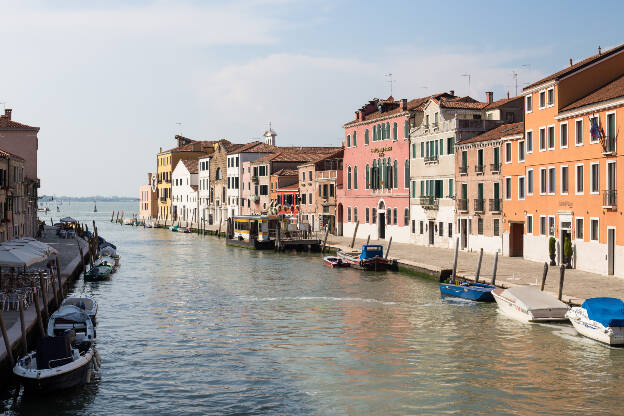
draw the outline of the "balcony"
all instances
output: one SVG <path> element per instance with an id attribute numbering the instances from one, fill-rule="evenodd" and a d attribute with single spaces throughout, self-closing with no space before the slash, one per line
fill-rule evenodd
<path id="1" fill-rule="evenodd" d="M 617 191 L 615 190 L 606 190 L 604 191 L 603 192 L 603 201 L 602 208 L 606 209 L 615 210 L 617 207 Z"/>
<path id="2" fill-rule="evenodd" d="M 484 172 L 484 165 L 480 164 L 482 165 L 476 165 L 475 168 L 475 173 L 479 175 L 480 174 L 482 175 Z"/>
<path id="3" fill-rule="evenodd" d="M 467 175 L 468 167 L 469 166 L 465 165 L 463 166 L 459 166 L 459 174 L 462 175 Z"/>
<path id="4" fill-rule="evenodd" d="M 491 164 L 490 167 L 491 173 L 500 173 L 501 168 L 501 164 L 499 163 L 493 163 L 495 164 Z"/>
<path id="5" fill-rule="evenodd" d="M 429 156 L 425 156 L 424 158 L 424 162 L 427 164 L 428 163 L 434 163 L 438 162 L 439 158 L 438 155 L 433 155 Z"/>
<path id="6" fill-rule="evenodd" d="M 259 179 L 257 175 L 253 175 L 251 178 L 251 181 L 254 183 L 258 183 L 259 181 Z"/>
<path id="7" fill-rule="evenodd" d="M 484 211 L 484 199 L 475 199 L 474 202 L 474 211 L 478 213 L 483 213 Z"/>
<path id="8" fill-rule="evenodd" d="M 602 154 L 606 156 L 615 155 L 616 153 L 616 138 L 614 137 L 606 137 L 604 142 L 603 145 L 603 150 Z"/>
<path id="9" fill-rule="evenodd" d="M 422 206 L 423 206 L 424 209 L 436 209 L 439 205 L 439 199 L 433 196 L 424 196 L 419 198 L 419 200 L 418 204 Z"/>
<path id="10" fill-rule="evenodd" d="M 468 212 L 468 200 L 464 198 L 460 199 L 457 199 L 457 208 L 459 212 Z"/>
<path id="11" fill-rule="evenodd" d="M 490 199 L 489 202 L 489 206 L 490 212 L 495 213 L 501 213 L 502 201 L 501 199 Z"/>

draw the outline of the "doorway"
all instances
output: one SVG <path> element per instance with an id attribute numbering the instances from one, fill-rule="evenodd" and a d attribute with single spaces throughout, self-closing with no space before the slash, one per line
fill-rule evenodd
<path id="1" fill-rule="evenodd" d="M 379 211 L 378 228 L 379 239 L 385 239 L 385 225 L 386 227 L 385 220 L 385 211 Z"/>
<path id="2" fill-rule="evenodd" d="M 614 275 L 615 245 L 615 228 L 607 228 L 607 235 L 608 251 L 607 255 L 608 263 L 608 275 Z"/>
<path id="3" fill-rule="evenodd" d="M 337 217 L 338 215 L 337 222 L 337 230 L 336 235 L 338 236 L 342 236 L 343 234 L 343 206 L 342 204 L 338 204 L 337 211 Z"/>
<path id="4" fill-rule="evenodd" d="M 524 227 L 524 223 L 510 223 L 509 254 L 510 257 L 523 257 L 523 241 Z"/>
<path id="5" fill-rule="evenodd" d="M 429 245 L 433 245 L 434 243 L 434 238 L 435 232 L 434 227 L 435 229 L 434 221 L 429 220 L 428 225 L 429 243 Z"/>
<path id="6" fill-rule="evenodd" d="M 461 249 L 466 249 L 468 245 L 468 227 L 467 218 L 466 220 L 465 218 L 460 220 L 460 226 L 461 232 L 460 230 L 461 236 Z"/>

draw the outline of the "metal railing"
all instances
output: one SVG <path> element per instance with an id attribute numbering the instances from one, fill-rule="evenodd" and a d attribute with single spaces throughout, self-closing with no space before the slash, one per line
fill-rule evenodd
<path id="1" fill-rule="evenodd" d="M 424 207 L 437 207 L 439 204 L 439 199 L 433 196 L 423 196 L 419 198 L 419 205 L 423 206 Z"/>
<path id="2" fill-rule="evenodd" d="M 617 191 L 615 190 L 607 190 L 603 191 L 603 207 L 612 209 L 616 207 L 617 205 Z"/>
<path id="3" fill-rule="evenodd" d="M 475 165 L 475 172 L 478 174 L 483 174 L 484 172 L 484 165 Z"/>
<path id="4" fill-rule="evenodd" d="M 494 163 L 490 165 L 490 169 L 492 173 L 500 173 L 501 168 L 501 164 L 499 163 Z"/>
<path id="5" fill-rule="evenodd" d="M 501 212 L 502 200 L 500 199 L 490 199 L 489 202 L 489 208 L 491 212 Z"/>
<path id="6" fill-rule="evenodd" d="M 484 203 L 484 199 L 475 199 L 474 202 L 474 211 L 477 212 L 484 212 L 484 208 L 485 204 Z"/>
<path id="7" fill-rule="evenodd" d="M 432 155 L 430 156 L 425 156 L 424 160 L 426 164 L 428 162 L 433 162 L 438 161 L 438 155 Z"/>
<path id="8" fill-rule="evenodd" d="M 467 212 L 468 210 L 468 200 L 464 198 L 460 198 L 462 199 L 457 199 L 457 207 L 458 211 Z"/>
<path id="9" fill-rule="evenodd" d="M 460 175 L 466 175 L 468 170 L 468 166 L 466 165 L 462 165 L 464 166 L 459 166 L 459 171 Z"/>

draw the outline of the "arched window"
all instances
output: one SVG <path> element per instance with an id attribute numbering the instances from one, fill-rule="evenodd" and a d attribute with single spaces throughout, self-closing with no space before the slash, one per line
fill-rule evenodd
<path id="1" fill-rule="evenodd" d="M 220 166 L 218 169 L 217 167 L 216 174 L 216 180 L 221 180 L 222 178 L 222 172 Z"/>
<path id="2" fill-rule="evenodd" d="M 353 134 L 353 147 L 356 147 L 357 145 L 357 140 L 356 131 L 354 131 Z"/>
<path id="3" fill-rule="evenodd" d="M 349 166 L 347 170 L 347 189 L 351 190 L 351 167 Z"/>
<path id="4" fill-rule="evenodd" d="M 371 189 L 377 189 L 377 162 L 374 158 L 372 163 L 371 180 Z"/>
<path id="5" fill-rule="evenodd" d="M 392 181 L 393 177 L 392 170 L 392 166 L 390 158 L 388 158 L 386 162 L 386 189 L 391 189 L 392 187 Z"/>
<path id="6" fill-rule="evenodd" d="M 410 181 L 410 170 L 409 159 L 406 159 L 404 162 L 404 188 L 409 189 Z"/>
<path id="7" fill-rule="evenodd" d="M 349 135 L 347 135 L 347 142 L 346 147 L 350 147 L 351 145 L 351 136 Z"/>
<path id="8" fill-rule="evenodd" d="M 357 166 L 354 166 L 353 175 L 353 185 L 354 189 L 358 190 L 358 171 Z"/>
<path id="9" fill-rule="evenodd" d="M 365 177 L 365 189 L 369 189 L 370 185 L 370 171 L 369 164 L 366 164 Z"/>
<path id="10" fill-rule="evenodd" d="M 390 139 L 391 131 L 390 127 L 390 123 L 388 122 L 386 122 L 386 139 Z"/>
<path id="11" fill-rule="evenodd" d="M 398 164 L 397 160 L 394 161 L 393 172 L 394 175 L 393 180 L 393 186 L 394 188 L 398 188 Z"/>

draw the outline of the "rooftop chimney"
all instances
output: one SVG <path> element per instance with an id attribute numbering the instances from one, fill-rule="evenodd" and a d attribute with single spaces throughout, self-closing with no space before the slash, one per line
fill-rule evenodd
<path id="1" fill-rule="evenodd" d="M 356 111 L 355 113 L 356 119 L 357 121 L 361 121 L 362 120 L 361 115 L 361 111 Z"/>
<path id="2" fill-rule="evenodd" d="M 489 104 L 493 102 L 493 92 L 486 92 L 486 102 Z"/>
<path id="3" fill-rule="evenodd" d="M 569 64 L 570 62 L 570 67 L 574 66 L 573 65 L 572 57 L 571 59 L 570 57 Z"/>
<path id="4" fill-rule="evenodd" d="M 403 98 L 402 100 L 401 98 L 400 106 L 402 111 L 406 111 L 407 109 L 407 99 Z"/>
<path id="5" fill-rule="evenodd" d="M 510 94 L 508 90 L 507 92 L 507 96 L 508 100 L 510 98 Z"/>
<path id="6" fill-rule="evenodd" d="M 452 96 L 456 95 L 454 93 L 455 91 L 454 90 L 450 90 L 449 92 L 451 96 Z"/>
<path id="7" fill-rule="evenodd" d="M 147 183 L 150 185 L 151 185 L 152 177 L 152 173 L 147 173 L 148 181 Z"/>
<path id="8" fill-rule="evenodd" d="M 4 113 L 5 118 L 8 118 L 6 119 L 11 120 L 11 117 L 12 109 L 7 109 L 9 108 L 5 109 L 5 115 Z"/>
<path id="9" fill-rule="evenodd" d="M 598 46 L 598 55 L 601 55 L 601 48 L 602 47 Z"/>

